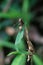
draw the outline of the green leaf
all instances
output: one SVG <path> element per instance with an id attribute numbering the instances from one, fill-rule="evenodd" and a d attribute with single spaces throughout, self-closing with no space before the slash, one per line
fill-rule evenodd
<path id="1" fill-rule="evenodd" d="M 23 54 L 16 56 L 16 59 L 15 57 L 11 65 L 25 65 L 26 63 L 26 56 Z"/>
<path id="2" fill-rule="evenodd" d="M 21 51 L 26 50 L 25 41 L 23 40 L 24 30 L 23 28 L 18 34 L 16 38 L 15 45 L 16 50 L 17 50 Z"/>
<path id="3" fill-rule="evenodd" d="M 15 45 L 15 48 L 20 51 L 26 50 L 26 46 L 25 41 L 23 38 L 19 43 Z"/>
<path id="4" fill-rule="evenodd" d="M 9 56 L 13 54 L 18 54 L 18 51 L 15 51 L 10 53 L 6 56 Z"/>
<path id="5" fill-rule="evenodd" d="M 2 40 L 0 40 L 0 47 L 6 47 L 10 48 L 15 49 L 15 45 L 12 43 Z"/>
<path id="6" fill-rule="evenodd" d="M 24 13 L 28 12 L 28 6 L 29 8 L 28 4 L 29 6 L 29 0 L 24 0 L 23 2 L 23 6 L 22 8 L 23 12 L 26 12 Z"/>
<path id="7" fill-rule="evenodd" d="M 20 44 L 20 42 L 23 37 L 24 33 L 24 29 L 22 29 L 22 30 L 18 32 L 15 43 L 16 46 L 19 42 Z"/>
<path id="8" fill-rule="evenodd" d="M 17 10 L 13 10 L 15 11 L 11 11 L 6 13 L 0 12 L 0 17 L 7 18 L 17 18 L 21 16 L 21 12 Z"/>
<path id="9" fill-rule="evenodd" d="M 19 51 L 15 51 L 10 53 L 6 56 L 9 56 L 13 54 L 13 55 L 18 54 L 22 54 L 29 55 L 31 53 L 28 51 L 21 51 L 23 52 Z"/>
<path id="10" fill-rule="evenodd" d="M 36 65 L 43 65 L 43 63 L 40 58 L 36 55 L 33 55 L 33 60 Z"/>

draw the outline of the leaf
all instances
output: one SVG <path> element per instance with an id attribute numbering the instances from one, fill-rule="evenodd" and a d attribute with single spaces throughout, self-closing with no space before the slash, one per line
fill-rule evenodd
<path id="1" fill-rule="evenodd" d="M 2 40 L 0 40 L 0 46 L 5 47 L 6 47 L 10 48 L 15 49 L 15 45 L 12 43 Z"/>
<path id="2" fill-rule="evenodd" d="M 15 52 L 11 52 L 6 56 L 9 56 L 13 54 L 14 55 L 19 54 L 23 54 L 27 55 L 32 54 L 28 51 L 21 51 L 23 52 L 19 51 L 13 51 Z"/>
<path id="3" fill-rule="evenodd" d="M 33 60 L 36 65 L 43 65 L 43 63 L 40 58 L 36 55 L 33 55 Z"/>
<path id="4" fill-rule="evenodd" d="M 23 12 L 27 13 L 28 11 L 28 6 L 29 8 L 28 4 L 29 6 L 29 0 L 24 0 L 23 3 L 23 7 L 22 8 Z"/>
<path id="5" fill-rule="evenodd" d="M 19 43 L 15 45 L 15 48 L 20 51 L 26 50 L 26 46 L 25 41 L 23 38 Z"/>
<path id="6" fill-rule="evenodd" d="M 20 30 L 22 31 L 18 31 L 20 32 L 18 33 L 16 38 L 15 45 L 19 43 L 20 43 L 20 42 L 23 37 L 24 33 L 24 29 Z"/>
<path id="7" fill-rule="evenodd" d="M 16 38 L 15 45 L 16 50 L 17 50 L 21 51 L 26 50 L 25 41 L 23 40 L 24 30 L 23 28 L 18 34 Z"/>
<path id="8" fill-rule="evenodd" d="M 16 59 L 15 57 L 11 65 L 25 65 L 26 63 L 26 56 L 23 54 L 16 56 Z"/>
<path id="9" fill-rule="evenodd" d="M 5 18 L 17 18 L 21 16 L 21 12 L 17 10 L 12 10 L 14 11 L 11 11 L 7 13 L 0 12 L 0 17 Z"/>
<path id="10" fill-rule="evenodd" d="M 6 56 L 9 56 L 13 54 L 19 54 L 17 53 L 19 52 L 15 51 L 10 53 Z"/>

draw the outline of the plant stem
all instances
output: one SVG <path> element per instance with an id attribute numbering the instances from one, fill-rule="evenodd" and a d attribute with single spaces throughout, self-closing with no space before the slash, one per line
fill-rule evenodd
<path id="1" fill-rule="evenodd" d="M 35 51 L 33 46 L 30 40 L 29 41 L 28 29 L 29 28 L 25 27 L 25 36 L 27 40 L 28 47 L 28 51 L 32 52 L 30 53 L 32 54 L 28 55 L 28 57 L 27 61 L 28 61 L 32 58 L 31 57 Z M 29 59 L 29 57 L 30 57 L 30 58 Z"/>

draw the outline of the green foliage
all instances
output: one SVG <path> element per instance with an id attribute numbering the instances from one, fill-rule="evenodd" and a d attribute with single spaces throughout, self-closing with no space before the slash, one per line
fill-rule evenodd
<path id="1" fill-rule="evenodd" d="M 25 54 L 26 56 L 31 53 L 27 51 L 15 51 L 10 53 L 6 56 L 9 56 L 13 54 L 13 55 L 17 55 L 18 53 L 18 55 L 23 54 Z"/>
<path id="2" fill-rule="evenodd" d="M 23 40 L 24 30 L 23 28 L 18 34 L 16 38 L 15 45 L 16 50 L 17 50 L 21 51 L 26 50 L 25 41 Z"/>
<path id="3" fill-rule="evenodd" d="M 15 57 L 11 65 L 26 65 L 26 56 L 23 54 L 19 55 L 17 55 L 16 58 Z"/>
<path id="4" fill-rule="evenodd" d="M 0 12 L 0 17 L 3 18 L 15 18 L 20 17 L 20 11 L 14 10 L 12 11 L 11 11 L 7 13 Z"/>
<path id="5" fill-rule="evenodd" d="M 12 10 L 9 12 L 8 13 L 3 13 L 2 12 L 0 13 L 0 17 L 3 17 L 3 18 L 17 18 L 18 17 L 18 18 L 22 18 L 24 22 L 24 24 L 26 24 L 27 27 L 28 22 L 30 22 L 31 18 L 32 18 L 31 15 L 33 16 L 34 14 L 31 14 L 31 12 L 30 11 L 28 12 L 28 10 L 30 10 L 30 3 L 31 3 L 29 0 L 25 0 L 23 1 L 22 11 L 16 9 L 16 10 L 14 9 L 13 11 Z M 32 2 L 34 2 L 33 0 Z M 30 17 L 31 17 L 31 18 Z"/>
<path id="6" fill-rule="evenodd" d="M 22 30 L 20 30 L 17 35 L 16 40 L 15 40 L 15 44 L 11 42 L 6 41 L 9 40 L 9 36 L 6 35 L 4 37 L 2 40 L 0 40 L 0 48 L 3 48 L 3 47 L 8 47 L 8 48 L 11 48 L 11 49 L 16 50 L 17 50 L 8 54 L 9 57 L 10 55 L 14 54 L 14 55 L 17 54 L 17 56 L 13 60 L 11 65 L 26 65 L 26 58 L 28 54 L 31 54 L 28 51 L 26 51 L 26 46 L 25 43 L 26 43 L 23 37 L 24 36 L 24 29 L 25 29 L 25 25 L 27 27 L 29 26 L 29 22 L 30 22 L 30 20 L 32 20 L 32 18 L 35 16 L 36 13 L 35 12 L 30 12 L 31 7 L 34 6 L 35 3 L 37 2 L 37 0 L 23 0 L 23 5 L 22 5 L 21 11 L 20 8 L 18 8 L 18 4 L 15 3 L 15 7 L 11 6 L 12 8 L 10 8 L 10 10 L 7 13 L 4 13 L 4 12 L 0 12 L 0 20 L 2 18 L 14 19 L 14 18 L 16 19 L 16 18 L 21 18 L 23 20 L 24 24 Z M 0 30 L 2 30 L 4 28 L 11 25 L 12 26 L 13 23 L 11 21 L 7 21 L 7 24 L 6 21 L 3 22 L 2 23 L 0 23 Z M 32 56 L 33 60 L 35 62 L 36 65 L 43 65 L 42 61 L 40 59 L 37 55 L 34 55 Z M 7 0 L 4 0 L 4 2 L 3 2 L 1 7 L 4 8 L 5 4 L 7 3 Z M 2 36 L 3 37 L 3 35 Z M 9 0 L 8 0 L 9 1 Z M 17 1 L 18 2 L 18 1 Z M 14 9 L 13 9 L 14 8 Z M 17 22 L 18 22 L 18 21 Z"/>
<path id="7" fill-rule="evenodd" d="M 7 41 L 1 40 L 0 41 L 0 46 L 2 47 L 6 47 L 10 48 L 15 49 L 15 48 L 14 44 Z"/>
<path id="8" fill-rule="evenodd" d="M 41 59 L 36 55 L 33 55 L 33 60 L 36 65 L 43 65 L 43 63 Z"/>
<path id="9" fill-rule="evenodd" d="M 22 9 L 24 13 L 27 13 L 28 11 L 29 5 L 28 7 L 29 3 L 29 0 L 25 0 L 23 1 L 23 5 Z"/>
<path id="10" fill-rule="evenodd" d="M 25 40 L 24 42 L 23 38 L 19 43 L 15 45 L 15 48 L 20 51 L 26 50 Z"/>
<path id="11" fill-rule="evenodd" d="M 24 29 L 23 29 L 19 32 L 18 33 L 18 34 L 16 38 L 15 45 L 19 43 L 20 43 L 20 42 L 23 37 L 24 33 Z"/>
<path id="12" fill-rule="evenodd" d="M 14 54 L 18 54 L 18 51 L 14 51 L 16 52 L 12 52 L 7 55 L 8 56 L 12 55 L 12 54 L 16 55 Z"/>

